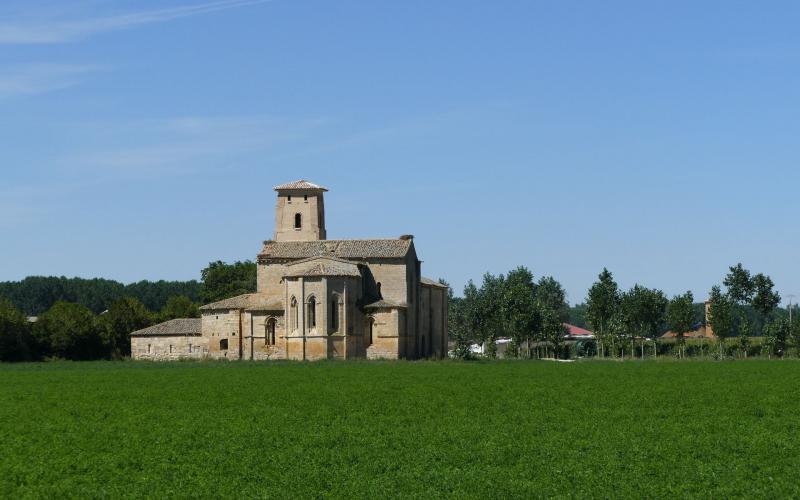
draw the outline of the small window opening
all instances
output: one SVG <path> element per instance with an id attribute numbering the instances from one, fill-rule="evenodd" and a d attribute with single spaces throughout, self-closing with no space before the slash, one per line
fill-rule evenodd
<path id="1" fill-rule="evenodd" d="M 276 319 L 270 319 L 267 323 L 266 327 L 266 331 L 265 340 L 266 345 L 275 345 L 275 341 Z"/>
<path id="2" fill-rule="evenodd" d="M 295 219 L 294 228 L 297 229 L 301 229 L 302 225 L 302 216 L 300 213 L 296 213 L 298 214 L 295 214 Z"/>
<path id="3" fill-rule="evenodd" d="M 366 345 L 370 346 L 373 344 L 374 336 L 373 338 L 374 332 L 374 319 L 370 318 L 368 321 L 368 344 Z"/>
<path id="4" fill-rule="evenodd" d="M 287 202 L 290 203 L 292 202 L 292 197 L 290 194 L 287 198 Z"/>
<path id="5" fill-rule="evenodd" d="M 296 330 L 298 327 L 298 312 L 297 301 L 295 297 L 292 297 L 291 302 L 291 314 L 290 319 L 291 323 L 290 327 L 292 331 Z"/>
<path id="6" fill-rule="evenodd" d="M 334 333 L 339 331 L 339 306 L 338 301 L 334 298 L 331 302 L 330 317 L 331 329 Z"/>
<path id="7" fill-rule="evenodd" d="M 147 347 L 147 353 L 151 353 L 152 349 L 152 345 L 150 344 L 148 344 Z"/>
<path id="8" fill-rule="evenodd" d="M 307 204 L 308 200 L 308 195 L 304 195 L 304 202 L 306 202 Z"/>
<path id="9" fill-rule="evenodd" d="M 308 325 L 309 329 L 316 328 L 316 299 L 312 296 L 308 302 Z"/>
<path id="10" fill-rule="evenodd" d="M 228 339 L 222 339 L 221 341 L 220 339 L 219 346 L 220 350 L 228 350 Z"/>

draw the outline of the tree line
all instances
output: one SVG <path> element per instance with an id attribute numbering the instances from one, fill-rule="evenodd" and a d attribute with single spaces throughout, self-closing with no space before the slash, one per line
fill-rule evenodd
<path id="1" fill-rule="evenodd" d="M 472 356 L 471 343 L 486 345 L 486 355 L 496 356 L 496 340 L 501 337 L 510 337 L 512 341 L 506 353 L 507 357 L 530 357 L 532 353 L 559 356 L 564 354 L 565 321 L 593 330 L 595 339 L 585 354 L 616 358 L 658 356 L 665 346 L 660 344 L 660 338 L 667 330 L 675 333 L 675 341 L 667 345 L 677 357 L 687 356 L 687 335 L 705 324 L 705 304 L 696 302 L 691 291 L 668 298 L 661 290 L 636 284 L 628 290 L 621 290 L 610 271 L 604 269 L 589 289 L 585 303 L 569 307 L 562 287 L 553 277 L 545 277 L 536 282 L 528 268 L 520 267 L 504 275 L 485 274 L 480 287 L 468 281 L 462 297 L 450 297 L 450 334 L 455 343 L 455 356 L 465 358 Z M 720 285 L 713 286 L 709 294 L 710 310 L 707 326 L 713 329 L 718 351 L 704 350 L 705 343 L 691 352 L 722 358 L 732 356 L 747 357 L 757 346 L 759 355 L 784 356 L 791 344 L 800 356 L 800 324 L 791 321 L 787 309 L 779 309 L 780 297 L 771 278 L 761 273 L 753 274 L 738 263 L 731 267 Z"/>
<path id="2" fill-rule="evenodd" d="M 130 355 L 130 333 L 170 319 L 199 317 L 200 305 L 256 290 L 256 264 L 250 261 L 227 263 L 215 261 L 201 271 L 201 282 L 158 281 L 152 282 L 144 281 L 127 285 L 112 280 L 53 277 L 30 277 L 18 282 L 0 283 L 0 361 L 19 361 L 55 358 L 77 360 L 122 358 Z M 30 322 L 26 316 L 36 316 L 36 322 Z"/>

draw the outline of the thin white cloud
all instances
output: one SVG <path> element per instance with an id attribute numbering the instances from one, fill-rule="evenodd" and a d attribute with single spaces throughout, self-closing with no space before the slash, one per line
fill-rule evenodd
<path id="1" fill-rule="evenodd" d="M 70 87 L 80 83 L 85 75 L 103 69 L 101 66 L 65 64 L 40 63 L 23 65 L 9 68 L 0 69 L 0 99 L 39 94 Z"/>
<path id="2" fill-rule="evenodd" d="M 0 24 L 0 44 L 48 44 L 70 42 L 101 33 L 136 27 L 143 25 L 162 22 L 234 8 L 262 4 L 273 0 L 218 0 L 212 2 L 131 13 L 76 20 L 47 19 L 34 21 L 7 21 Z"/>
<path id="3" fill-rule="evenodd" d="M 225 116 L 221 117 L 181 117 L 139 121 L 122 124 L 108 124 L 94 123 L 72 128 L 79 133 L 89 136 L 90 147 L 80 147 L 59 162 L 72 176 L 100 176 L 108 180 L 135 179 L 192 174 L 209 169 L 217 171 L 224 170 L 231 162 L 236 163 L 241 154 L 247 157 L 255 153 L 269 156 L 284 148 L 292 148 L 317 133 L 327 122 L 320 118 L 293 120 L 262 116 Z"/>

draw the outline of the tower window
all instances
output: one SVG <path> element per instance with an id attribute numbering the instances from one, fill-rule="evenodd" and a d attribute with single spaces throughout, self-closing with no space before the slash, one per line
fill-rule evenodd
<path id="1" fill-rule="evenodd" d="M 302 225 L 302 216 L 300 213 L 296 213 L 295 216 L 294 228 L 297 229 L 301 229 Z"/>
<path id="2" fill-rule="evenodd" d="M 220 350 L 227 350 L 228 348 L 228 339 L 222 339 L 221 341 L 220 339 L 219 346 Z"/>
<path id="3" fill-rule="evenodd" d="M 290 203 L 291 203 L 292 200 L 292 196 L 290 195 L 288 196 L 287 197 L 287 202 Z"/>
<path id="4" fill-rule="evenodd" d="M 308 195 L 304 195 L 304 202 L 308 202 Z"/>

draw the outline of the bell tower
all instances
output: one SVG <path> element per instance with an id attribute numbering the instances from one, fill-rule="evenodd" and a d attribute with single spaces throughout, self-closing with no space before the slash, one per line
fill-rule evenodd
<path id="1" fill-rule="evenodd" d="M 274 190 L 278 193 L 276 209 L 276 215 L 274 241 L 313 241 L 326 239 L 324 204 L 324 193 L 328 189 L 305 180 L 299 180 L 294 182 L 276 186 Z"/>

